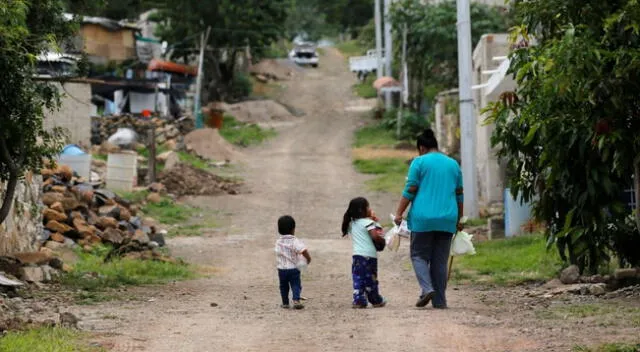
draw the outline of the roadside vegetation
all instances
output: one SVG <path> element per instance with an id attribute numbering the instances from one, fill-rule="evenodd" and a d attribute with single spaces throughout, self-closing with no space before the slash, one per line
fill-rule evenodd
<path id="1" fill-rule="evenodd" d="M 355 40 L 350 40 L 339 43 L 335 46 L 343 55 L 347 57 L 356 56 L 360 56 L 365 54 L 367 49 L 359 41 Z"/>
<path id="2" fill-rule="evenodd" d="M 573 348 L 572 352 L 635 352 L 640 351 L 640 343 L 636 344 L 613 343 L 609 344 L 605 344 L 597 347 L 591 348 L 583 346 L 577 346 Z"/>
<path id="3" fill-rule="evenodd" d="M 562 262 L 556 252 L 547 249 L 544 236 L 540 234 L 532 234 L 506 239 L 487 241 L 475 244 L 477 254 L 457 257 L 454 260 L 451 278 L 458 282 L 510 285 L 522 284 L 528 282 L 546 281 L 556 276 L 562 267 Z"/>
<path id="4" fill-rule="evenodd" d="M 411 113 L 403 114 L 402 132 L 399 139 L 396 133 L 397 119 L 397 110 L 391 110 L 383 115 L 381 120 L 369 118 L 368 123 L 355 131 L 352 154 L 354 167 L 359 172 L 376 176 L 367 182 L 368 189 L 374 191 L 400 193 L 403 188 L 411 159 L 417 155 L 415 151 L 415 136 L 429 126 L 427 118 Z"/>
<path id="5" fill-rule="evenodd" d="M 90 346 L 87 334 L 71 329 L 56 327 L 42 327 L 24 331 L 8 332 L 0 338 L 0 351 L 23 352 L 107 352 L 102 348 Z"/>
<path id="6" fill-rule="evenodd" d="M 232 115 L 224 115 L 223 125 L 219 134 L 231 143 L 239 146 L 246 147 L 264 142 L 266 140 L 275 137 L 278 133 L 272 128 L 265 129 L 256 124 L 250 124 L 238 121 Z"/>
<path id="7" fill-rule="evenodd" d="M 366 99 L 377 98 L 377 90 L 373 86 L 376 76 L 370 73 L 365 80 L 354 85 L 353 88 L 354 94 L 359 97 Z"/>
<path id="8" fill-rule="evenodd" d="M 119 292 L 116 296 L 112 290 L 120 287 L 153 284 L 161 284 L 180 280 L 184 280 L 196 277 L 194 268 L 178 260 L 174 261 L 166 261 L 144 260 L 121 258 L 111 258 L 105 261 L 108 254 L 111 250 L 111 246 L 97 246 L 90 252 L 77 251 L 77 262 L 72 267 L 72 271 L 63 275 L 60 279 L 62 285 L 75 291 L 76 299 L 82 304 L 88 304 L 115 299 L 121 299 Z"/>

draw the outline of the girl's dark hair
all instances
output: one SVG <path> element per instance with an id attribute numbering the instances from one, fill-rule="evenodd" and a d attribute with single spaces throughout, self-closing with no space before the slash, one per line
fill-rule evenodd
<path id="1" fill-rule="evenodd" d="M 433 130 L 429 128 L 424 131 L 417 139 L 417 148 L 423 147 L 427 149 L 438 149 L 438 143 Z"/>
<path id="2" fill-rule="evenodd" d="M 341 229 L 342 229 L 343 237 L 347 235 L 351 221 L 367 217 L 367 210 L 369 206 L 369 203 L 366 198 L 358 197 L 351 200 L 348 208 L 344 215 Z"/>

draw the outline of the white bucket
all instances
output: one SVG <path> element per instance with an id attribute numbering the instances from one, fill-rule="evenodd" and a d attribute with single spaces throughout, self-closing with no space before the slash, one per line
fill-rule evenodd
<path id="1" fill-rule="evenodd" d="M 110 153 L 108 156 L 107 164 L 106 187 L 111 190 L 132 191 L 137 183 L 137 153 L 133 152 L 128 153 Z"/>
<path id="2" fill-rule="evenodd" d="M 60 165 L 67 165 L 81 177 L 85 179 L 86 181 L 90 180 L 91 166 L 91 161 L 92 159 L 90 154 L 85 154 L 81 155 L 59 155 L 57 162 Z"/>

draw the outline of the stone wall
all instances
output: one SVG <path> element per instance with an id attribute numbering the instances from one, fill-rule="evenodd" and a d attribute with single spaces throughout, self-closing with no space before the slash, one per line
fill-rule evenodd
<path id="1" fill-rule="evenodd" d="M 35 176 L 28 172 L 24 179 L 18 183 L 13 205 L 11 209 L 10 214 L 4 222 L 0 226 L 0 255 L 5 255 L 17 252 L 32 251 L 36 249 L 36 240 L 38 235 L 42 230 L 42 221 L 40 197 L 41 197 L 42 181 L 41 176 Z M 5 183 L 0 183 L 0 199 L 4 198 L 5 187 Z"/>
<path id="2" fill-rule="evenodd" d="M 88 83 L 68 82 L 63 84 L 55 83 L 61 95 L 61 106 L 59 110 L 55 111 L 45 111 L 44 125 L 47 130 L 56 127 L 64 128 L 68 133 L 70 138 L 69 142 L 86 146 L 90 146 L 91 130 L 91 116 L 92 112 L 91 95 L 91 85 Z"/>

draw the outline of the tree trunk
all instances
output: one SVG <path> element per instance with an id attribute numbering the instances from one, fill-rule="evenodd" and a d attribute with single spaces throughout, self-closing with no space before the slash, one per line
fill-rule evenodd
<path id="1" fill-rule="evenodd" d="M 15 160 L 11 158 L 4 135 L 0 134 L 0 162 L 3 162 L 9 168 L 9 178 L 6 185 L 6 189 L 2 204 L 0 208 L 0 224 L 2 224 L 9 214 L 12 206 L 20 171 L 25 158 L 25 141 L 24 137 L 20 138 L 18 145 L 19 155 Z"/>
<path id="2" fill-rule="evenodd" d="M 636 208 L 635 212 L 635 216 L 636 224 L 638 231 L 640 231 L 640 161 L 635 163 L 634 168 L 634 182 L 635 204 Z"/>
<path id="3" fill-rule="evenodd" d="M 16 188 L 18 181 L 18 174 L 11 171 L 9 180 L 6 184 L 6 188 L 1 208 L 0 209 L 0 224 L 2 224 L 8 216 L 12 206 Z"/>

